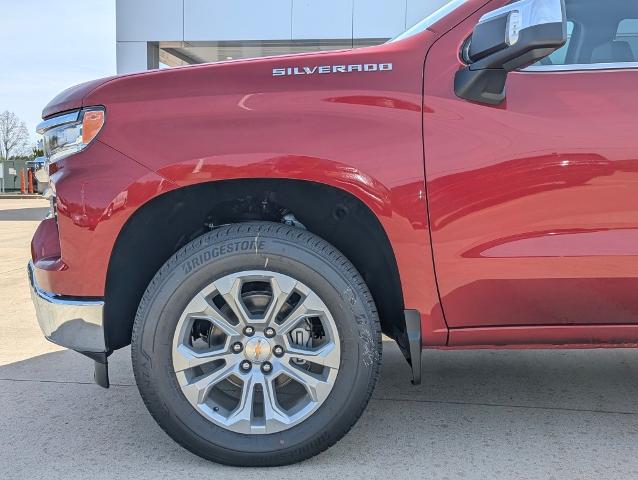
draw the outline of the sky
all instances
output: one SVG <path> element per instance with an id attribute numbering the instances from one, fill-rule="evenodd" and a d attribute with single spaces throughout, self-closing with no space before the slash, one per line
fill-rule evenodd
<path id="1" fill-rule="evenodd" d="M 66 88 L 85 81 L 116 74 L 115 0 L 0 0 L 0 88 L 0 112 L 7 110 L 12 111 L 26 123 L 33 143 L 38 139 L 34 129 L 41 119 L 41 110 L 55 95 Z"/>

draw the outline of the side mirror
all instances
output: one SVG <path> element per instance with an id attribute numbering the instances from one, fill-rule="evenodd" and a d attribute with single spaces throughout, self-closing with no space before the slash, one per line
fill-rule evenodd
<path id="1" fill-rule="evenodd" d="M 468 44 L 463 47 L 463 58 L 469 65 L 456 73 L 454 88 L 457 96 L 472 101 L 495 105 L 502 103 L 505 98 L 505 85 L 508 72 L 528 66 L 549 55 L 564 45 L 567 40 L 567 26 L 565 5 L 564 0 L 520 0 L 483 15 L 474 29 Z"/>

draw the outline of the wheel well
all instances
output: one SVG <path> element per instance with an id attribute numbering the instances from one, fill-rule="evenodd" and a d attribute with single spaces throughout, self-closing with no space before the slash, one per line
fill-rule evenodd
<path id="1" fill-rule="evenodd" d="M 293 223 L 297 220 L 304 227 L 337 247 L 356 267 L 370 288 L 378 310 L 384 333 L 394 338 L 405 330 L 402 292 L 398 270 L 391 245 L 379 221 L 370 209 L 353 195 L 336 188 L 309 181 L 268 179 L 246 179 L 221 181 L 180 188 L 157 197 L 140 208 L 128 221 L 117 238 L 108 267 L 105 296 L 105 331 L 107 344 L 112 351 L 130 344 L 132 327 L 139 302 L 150 281 L 162 265 L 182 246 L 215 226 L 246 221 L 264 220 L 282 222 L 284 217 Z"/>

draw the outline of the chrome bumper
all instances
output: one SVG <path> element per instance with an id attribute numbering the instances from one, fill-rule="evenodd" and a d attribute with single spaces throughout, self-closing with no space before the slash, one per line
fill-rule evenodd
<path id="1" fill-rule="evenodd" d="M 28 264 L 28 272 L 31 288 L 31 294 L 40 327 L 46 338 L 51 342 L 87 355 L 93 358 L 98 354 L 103 354 L 107 352 L 103 324 L 103 314 L 104 302 L 99 300 L 84 300 L 76 298 L 60 296 L 44 291 L 39 287 L 35 278 L 33 262 Z"/>

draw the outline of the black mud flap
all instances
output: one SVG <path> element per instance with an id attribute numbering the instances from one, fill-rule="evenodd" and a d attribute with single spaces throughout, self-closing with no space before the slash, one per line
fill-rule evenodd
<path id="1" fill-rule="evenodd" d="M 111 352 L 103 352 L 105 353 L 97 352 L 78 352 L 94 360 L 94 380 L 96 384 L 104 388 L 109 388 L 110 384 L 109 380 L 108 367 L 108 357 Z"/>
<path id="2" fill-rule="evenodd" d="M 421 384 L 421 324 L 420 315 L 417 310 L 404 310 L 405 328 L 405 332 L 396 332 L 397 343 L 403 354 L 410 366 L 412 371 L 412 384 L 417 385 Z"/>
<path id="3" fill-rule="evenodd" d="M 105 357 L 104 363 L 98 362 L 100 361 L 95 361 L 94 378 L 96 384 L 104 388 L 109 388 L 110 384 L 109 379 L 108 366 L 108 362 Z"/>

